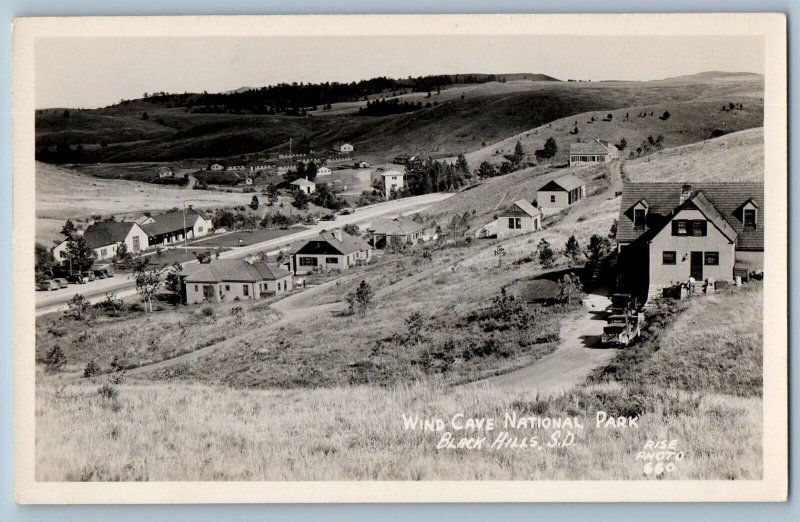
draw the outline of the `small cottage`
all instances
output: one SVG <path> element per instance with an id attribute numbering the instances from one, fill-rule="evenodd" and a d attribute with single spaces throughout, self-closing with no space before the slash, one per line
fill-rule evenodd
<path id="1" fill-rule="evenodd" d="M 550 181 L 540 188 L 537 192 L 537 206 L 541 209 L 545 211 L 549 210 L 556 211 L 563 209 L 583 199 L 586 197 L 586 185 L 584 180 L 572 174 L 569 174 Z"/>
<path id="2" fill-rule="evenodd" d="M 516 201 L 502 212 L 498 214 L 495 227 L 498 238 L 504 238 L 516 235 L 524 234 L 541 230 L 542 226 L 542 211 L 534 206 L 526 200 L 522 199 Z"/>

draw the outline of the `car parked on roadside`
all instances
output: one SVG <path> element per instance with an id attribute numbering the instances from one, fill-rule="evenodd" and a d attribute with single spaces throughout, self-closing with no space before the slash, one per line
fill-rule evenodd
<path id="1" fill-rule="evenodd" d="M 113 272 L 106 268 L 100 268 L 102 269 L 98 269 L 94 270 L 95 276 L 102 279 L 103 278 L 109 278 L 114 276 Z"/>
<path id="2" fill-rule="evenodd" d="M 349 215 L 354 213 L 355 211 L 353 208 L 349 207 L 345 208 L 343 208 L 339 213 L 342 215 Z"/>
<path id="3" fill-rule="evenodd" d="M 336 219 L 336 215 L 334 214 L 329 214 L 322 216 L 320 219 L 320 221 L 335 221 Z"/>
<path id="4" fill-rule="evenodd" d="M 51 291 L 60 289 L 59 284 L 53 280 L 48 279 L 46 280 L 42 280 L 36 283 L 36 289 L 39 291 Z"/>
<path id="5" fill-rule="evenodd" d="M 82 273 L 74 273 L 67 275 L 66 280 L 71 284 L 85 284 L 89 282 L 88 277 Z"/>
<path id="6" fill-rule="evenodd" d="M 52 280 L 54 281 L 58 284 L 60 288 L 64 288 L 68 287 L 68 282 L 66 278 L 56 278 Z"/>
<path id="7" fill-rule="evenodd" d="M 89 270 L 81 273 L 83 275 L 87 278 L 88 281 L 93 281 L 97 279 L 93 271 Z"/>

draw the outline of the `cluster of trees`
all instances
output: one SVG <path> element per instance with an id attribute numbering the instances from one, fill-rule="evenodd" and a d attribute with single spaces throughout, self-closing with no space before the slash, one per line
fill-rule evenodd
<path id="1" fill-rule="evenodd" d="M 418 159 L 406 165 L 405 185 L 401 196 L 413 196 L 431 193 L 456 190 L 468 184 L 472 178 L 472 174 L 465 156 L 461 153 L 453 165 L 443 161 L 437 161 L 430 158 L 423 160 Z"/>
<path id="2" fill-rule="evenodd" d="M 640 146 L 630 152 L 629 157 L 632 159 L 636 157 L 645 155 L 654 152 L 663 148 L 663 142 L 664 140 L 663 135 L 659 135 L 654 138 L 651 134 L 644 140 L 642 142 Z"/>
<path id="3" fill-rule="evenodd" d="M 79 144 L 74 148 L 65 142 L 60 142 L 54 148 L 48 147 L 43 147 L 36 151 L 35 157 L 39 161 L 50 163 L 81 163 L 85 162 L 85 155 L 83 146 Z"/>
<path id="4" fill-rule="evenodd" d="M 498 80 L 495 75 L 431 75 L 396 79 L 385 77 L 380 77 L 348 83 L 333 82 L 313 83 L 294 82 L 224 93 L 169 93 L 163 92 L 144 94 L 144 101 L 156 105 L 166 107 L 185 107 L 187 111 L 200 112 L 247 114 L 271 114 L 282 113 L 301 116 L 305 114 L 305 109 L 330 108 L 332 103 L 360 101 L 371 95 L 391 92 L 393 96 L 410 91 L 419 92 L 428 92 L 448 85 L 470 83 L 482 83 Z M 119 105 L 130 105 L 133 100 L 121 100 Z"/>
<path id="5" fill-rule="evenodd" d="M 359 108 L 358 115 L 367 116 L 382 116 L 412 112 L 423 108 L 422 102 L 415 103 L 407 101 L 400 102 L 398 98 L 387 99 L 381 98 L 381 99 L 367 102 L 366 106 Z"/>
<path id="6" fill-rule="evenodd" d="M 249 229 L 256 228 L 259 222 L 256 216 L 242 209 L 224 209 L 218 209 L 212 217 L 214 228 L 241 229 Z"/>

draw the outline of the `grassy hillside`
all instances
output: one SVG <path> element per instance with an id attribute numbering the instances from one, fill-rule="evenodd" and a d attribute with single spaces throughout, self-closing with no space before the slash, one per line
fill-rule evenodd
<path id="1" fill-rule="evenodd" d="M 437 105 L 416 112 L 386 117 L 369 117 L 338 114 L 303 117 L 189 113 L 180 108 L 162 108 L 138 101 L 127 106 L 89 111 L 71 111 L 70 118 L 63 118 L 58 110 L 37 114 L 37 147 L 65 142 L 75 146 L 83 144 L 85 162 L 164 161 L 240 154 L 286 147 L 289 137 L 297 139 L 307 135 L 317 147 L 323 148 L 338 140 L 354 142 L 358 156 L 378 163 L 400 153 L 447 156 L 474 149 L 561 119 L 566 133 L 569 116 L 595 111 L 603 117 L 609 111 L 631 107 L 647 107 L 660 112 L 662 106 L 675 114 L 675 119 L 663 125 L 651 120 L 654 130 L 642 130 L 643 137 L 661 127 L 665 134 L 690 133 L 684 140 L 666 141 L 672 146 L 707 138 L 715 127 L 737 130 L 761 125 L 760 98 L 764 79 L 759 76 L 688 79 L 653 82 L 612 82 L 594 83 L 519 81 L 471 86 L 456 97 L 443 90 Z M 604 137 L 615 141 L 627 132 L 631 146 L 640 138 L 624 125 L 619 128 L 619 137 L 600 123 L 585 126 L 580 137 Z M 712 112 L 729 101 L 746 104 L 740 114 L 725 113 L 718 118 Z M 690 132 L 701 119 L 691 115 L 703 111 L 702 117 L 710 119 L 708 124 Z M 633 130 L 645 123 L 632 117 L 630 125 Z M 540 148 L 535 135 L 527 149 Z M 142 111 L 148 111 L 149 120 L 141 120 Z M 688 102 L 699 103 L 682 108 L 677 105 Z M 490 155 L 497 147 L 488 147 L 484 150 Z M 105 148 L 97 145 L 103 140 L 109 142 Z M 567 143 L 566 135 L 558 142 Z"/>
<path id="2" fill-rule="evenodd" d="M 624 166 L 624 172 L 631 181 L 684 181 L 709 182 L 764 181 L 764 141 L 763 128 L 757 128 L 727 134 L 721 137 L 679 147 L 666 149 L 645 157 L 626 162 Z"/>
<path id="3" fill-rule="evenodd" d="M 757 334 L 740 339 L 737 333 L 761 329 L 761 316 L 753 313 L 761 303 L 760 289 L 732 292 L 691 302 L 640 360 L 617 359 L 617 378 L 608 371 L 605 382 L 580 386 L 562 397 L 541 399 L 529 390 L 513 391 L 466 387 L 447 388 L 433 380 L 399 387 L 348 386 L 306 390 L 244 390 L 225 387 L 167 382 L 100 386 L 105 380 L 65 382 L 53 375 L 37 374 L 36 441 L 36 478 L 42 481 L 219 480 L 525 480 L 596 479 L 641 480 L 760 479 L 762 471 L 762 404 L 755 387 L 738 387 L 740 397 L 725 393 L 733 371 L 738 383 L 757 383 L 761 375 L 761 342 Z M 456 413 L 496 419 L 496 431 L 454 432 L 455 436 L 486 436 L 489 444 L 504 430 L 514 437 L 538 436 L 539 444 L 547 444 L 555 430 L 503 429 L 505 414 L 579 418 L 584 428 L 575 430 L 574 446 L 531 449 L 436 450 L 441 433 L 404 430 L 402 414 L 449 419 Z M 635 457 L 649 438 L 674 438 L 685 456 L 670 473 L 654 477 Z M 638 415 L 639 429 L 608 430 L 596 427 L 595 416 L 600 409 L 611 415 Z M 718 327 L 718 318 L 740 318 L 735 332 Z M 658 367 L 679 380 L 654 380 L 649 369 Z"/>

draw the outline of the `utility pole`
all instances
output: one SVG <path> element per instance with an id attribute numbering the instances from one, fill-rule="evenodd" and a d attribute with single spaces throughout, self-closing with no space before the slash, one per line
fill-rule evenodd
<path id="1" fill-rule="evenodd" d="M 184 200 L 183 205 L 183 226 L 184 244 L 185 248 L 187 246 L 187 242 L 186 221 L 186 204 Z"/>
<path id="2" fill-rule="evenodd" d="M 289 142 L 289 153 L 290 159 L 292 156 L 292 137 L 290 137 Z"/>

